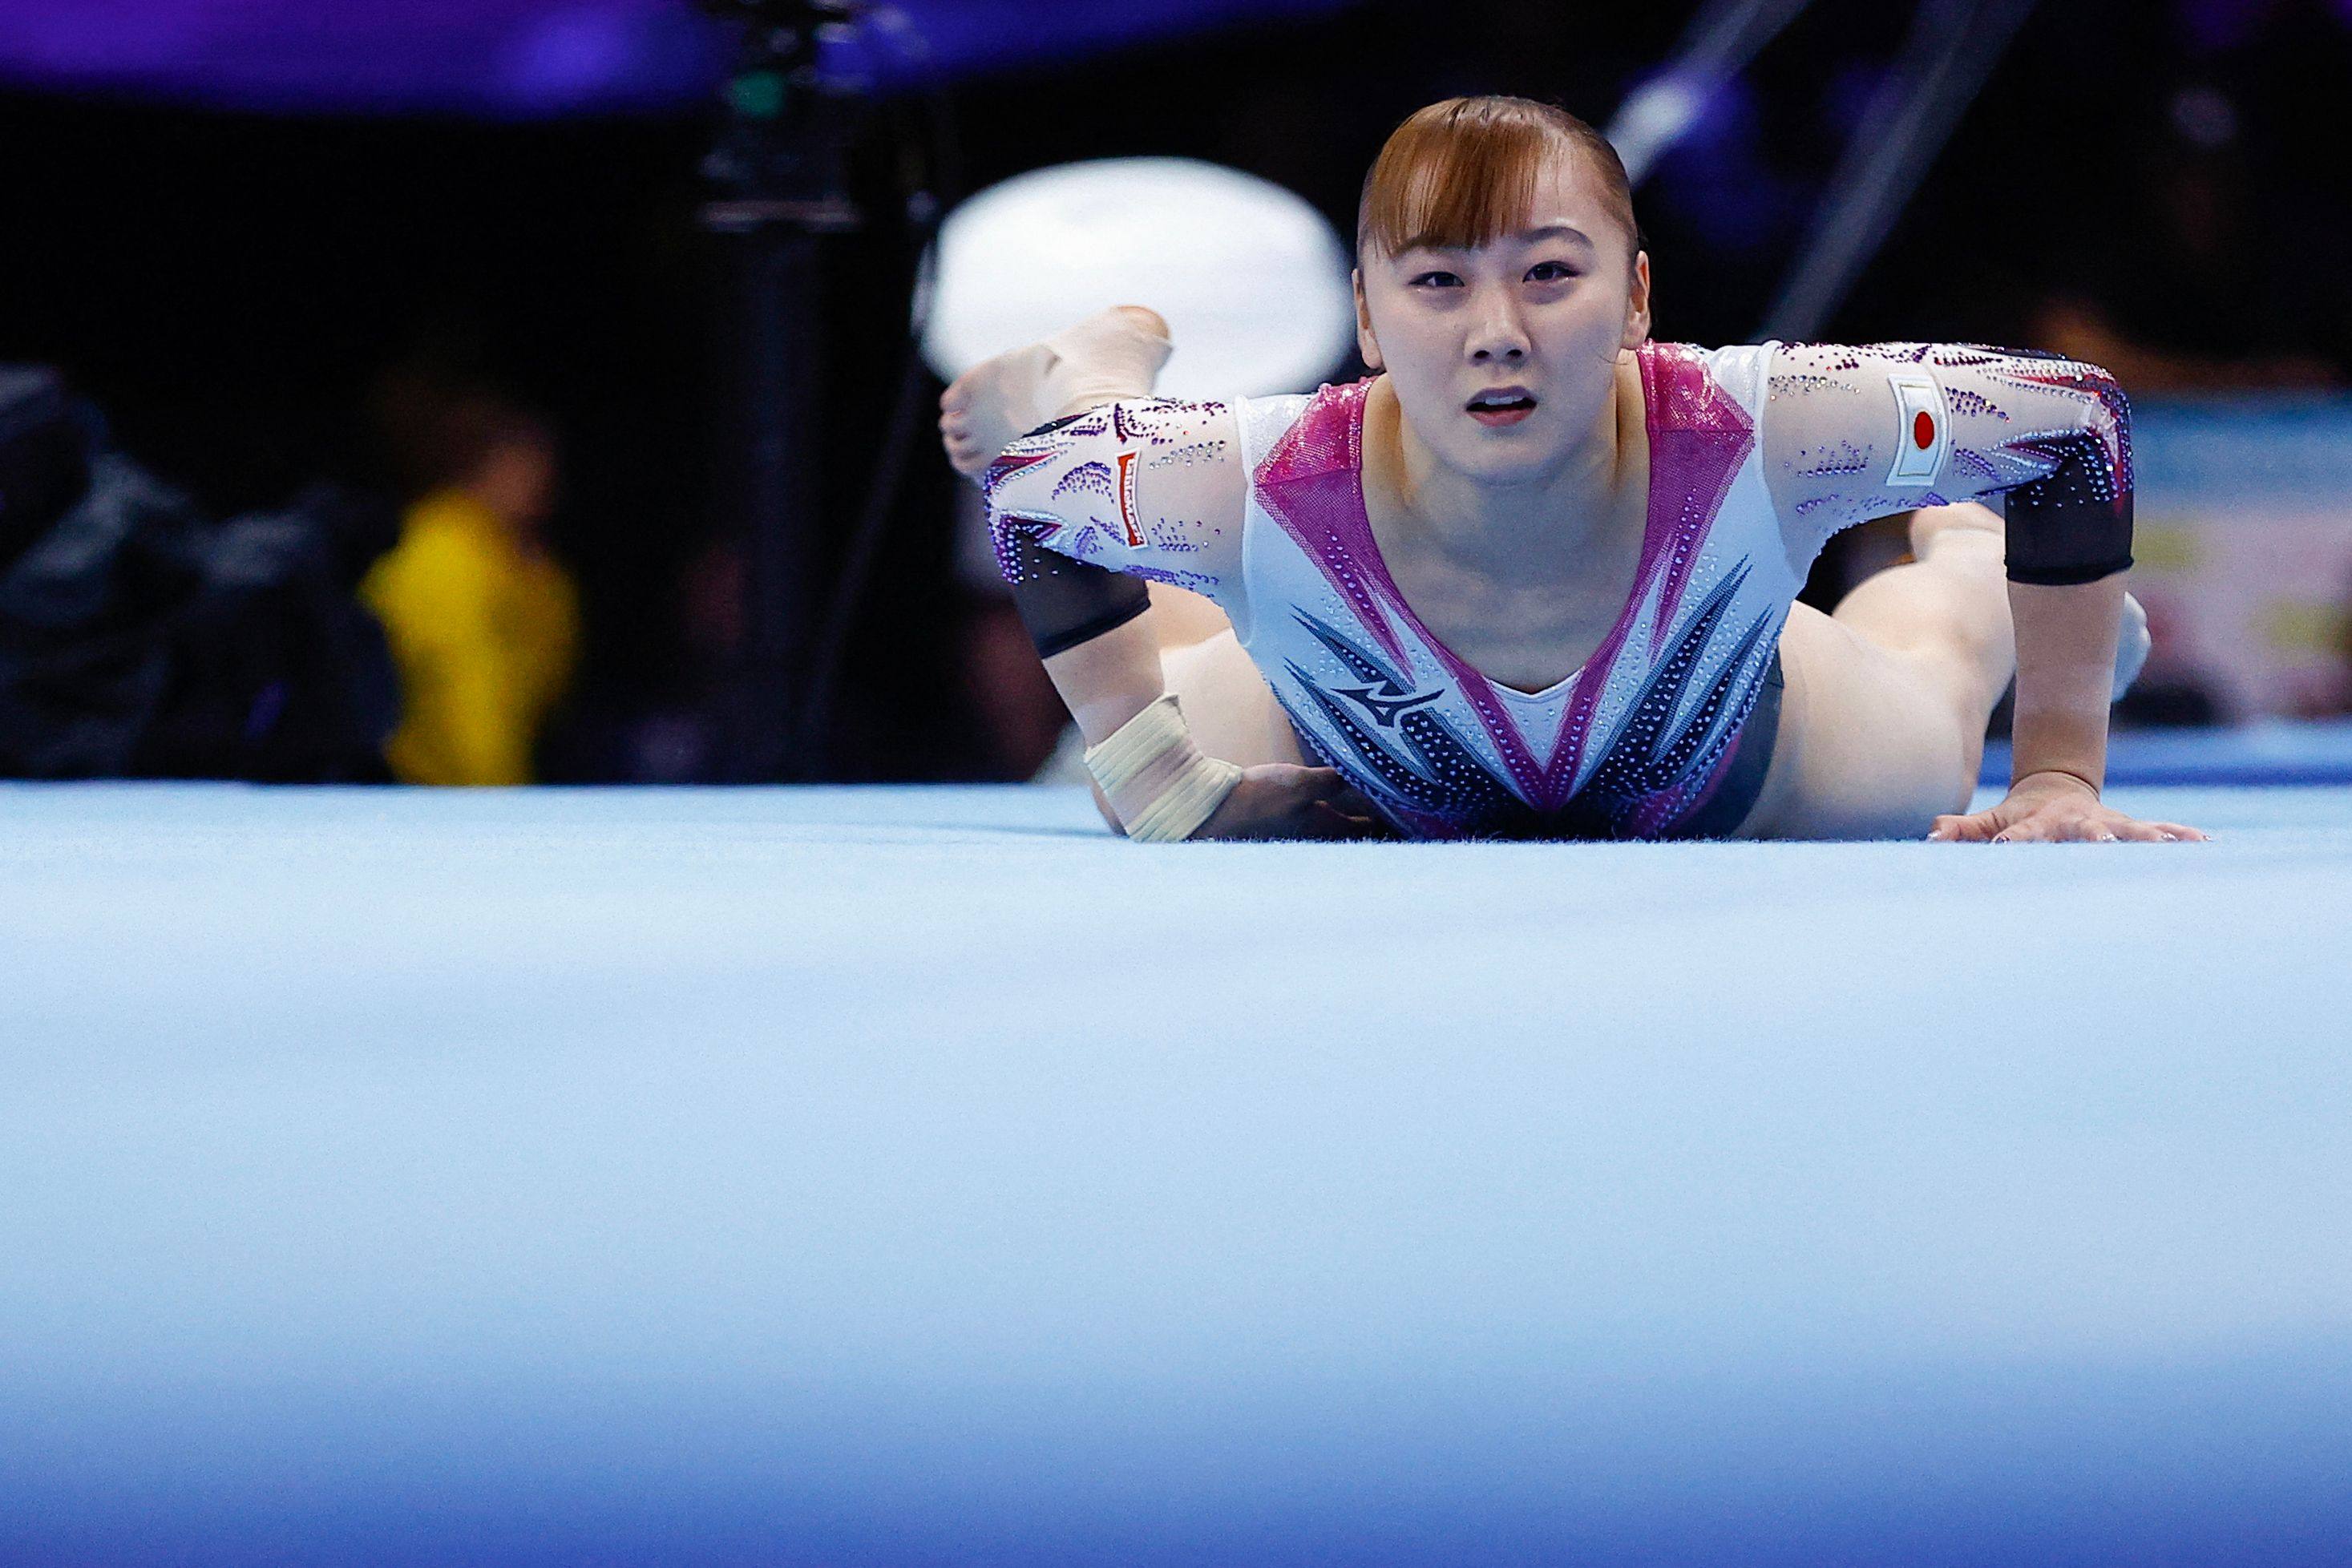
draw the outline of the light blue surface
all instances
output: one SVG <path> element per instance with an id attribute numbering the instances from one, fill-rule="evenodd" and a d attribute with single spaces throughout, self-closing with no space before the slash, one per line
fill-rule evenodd
<path id="1" fill-rule="evenodd" d="M 2340 1563 L 2352 1556 L 2351 792 L 2125 789 L 2125 806 L 2217 830 L 2210 846 L 1129 846 L 1104 836 L 1082 795 L 1024 790 L 417 793 L 89 786 L 0 788 L 0 1552 L 12 1563 Z"/>
<path id="2" fill-rule="evenodd" d="M 2198 502 L 2231 507 L 2258 499 L 2303 498 L 2326 507 L 2341 504 L 2340 475 L 2347 449 L 2352 451 L 2352 397 L 2301 394 L 2251 394 L 2173 401 L 2135 399 L 2133 427 L 2134 467 L 2141 511 Z"/>
<path id="3" fill-rule="evenodd" d="M 2105 780 L 2112 786 L 2175 785 L 2352 785 L 2352 719 L 2318 721 L 2265 721 L 2231 728 L 2126 731 L 2112 735 Z M 1996 741 L 1985 749 L 1981 779 L 1986 785 L 2006 785 L 2012 767 L 2009 743 Z"/>

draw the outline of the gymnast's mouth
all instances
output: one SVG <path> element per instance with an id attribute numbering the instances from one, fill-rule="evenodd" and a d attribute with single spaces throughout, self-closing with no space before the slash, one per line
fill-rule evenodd
<path id="1" fill-rule="evenodd" d="M 1531 415 L 1538 400 L 1523 387 L 1510 386 L 1487 390 L 1472 397 L 1465 405 L 1465 410 L 1481 423 L 1492 426 L 1515 425 Z"/>

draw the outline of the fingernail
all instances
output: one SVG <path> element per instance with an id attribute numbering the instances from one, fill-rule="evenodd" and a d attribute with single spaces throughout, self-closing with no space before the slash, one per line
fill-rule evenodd
<path id="1" fill-rule="evenodd" d="M 2008 843 L 2013 841 L 2006 832 L 1993 836 L 1991 842 L 1996 843 Z"/>

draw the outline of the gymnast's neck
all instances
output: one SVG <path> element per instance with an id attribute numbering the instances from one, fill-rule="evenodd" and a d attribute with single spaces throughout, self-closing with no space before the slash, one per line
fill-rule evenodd
<path id="1" fill-rule="evenodd" d="M 1379 532 L 1438 556 L 1461 568 L 1506 575 L 1524 583 L 1578 578 L 1630 530 L 1637 538 L 1647 505 L 1648 445 L 1639 365 L 1631 352 L 1621 355 L 1608 398 L 1594 411 L 1586 435 L 1539 472 L 1501 479 L 1481 478 L 1444 466 L 1406 424 L 1389 377 L 1375 380 L 1364 411 L 1364 485 Z"/>

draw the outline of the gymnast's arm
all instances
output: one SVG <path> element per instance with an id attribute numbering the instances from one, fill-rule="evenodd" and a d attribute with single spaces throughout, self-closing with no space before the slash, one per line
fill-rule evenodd
<path id="1" fill-rule="evenodd" d="M 2097 804 L 2105 776 L 2109 696 L 2125 574 L 2131 564 L 2133 473 L 2129 405 L 2113 377 L 2098 367 L 2053 357 L 1948 343 L 1863 346 L 1783 345 L 1775 355 L 1762 436 L 1769 479 L 1791 556 L 1801 571 L 1834 531 L 1873 517 L 1961 500 L 2002 497 L 2018 664 L 2011 797 L 1999 809 L 1939 824 L 1939 837 L 2156 837 Z"/>
<path id="2" fill-rule="evenodd" d="M 1055 686 L 1088 742 L 1087 762 L 1124 831 L 1139 838 L 1326 836 L 1356 825 L 1321 804 L 1344 787 L 1332 770 L 1269 763 L 1245 769 L 1201 756 L 1172 698 L 1166 698 L 1147 581 L 1157 581 L 1204 595 L 1245 627 L 1240 562 L 1246 483 L 1233 410 L 1221 405 L 1130 397 L 1062 417 L 1010 443 L 989 466 L 983 479 L 992 541 L 1019 611 Z"/>
<path id="3" fill-rule="evenodd" d="M 1231 410 L 1222 405 L 1134 397 L 1072 411 L 1013 441 L 990 464 L 982 479 L 992 544 L 1024 625 L 1086 740 L 1099 744 L 1163 693 L 1158 640 L 1150 627 L 1150 580 L 1202 593 L 1232 614 L 1237 611 L 1244 482 Z"/>

